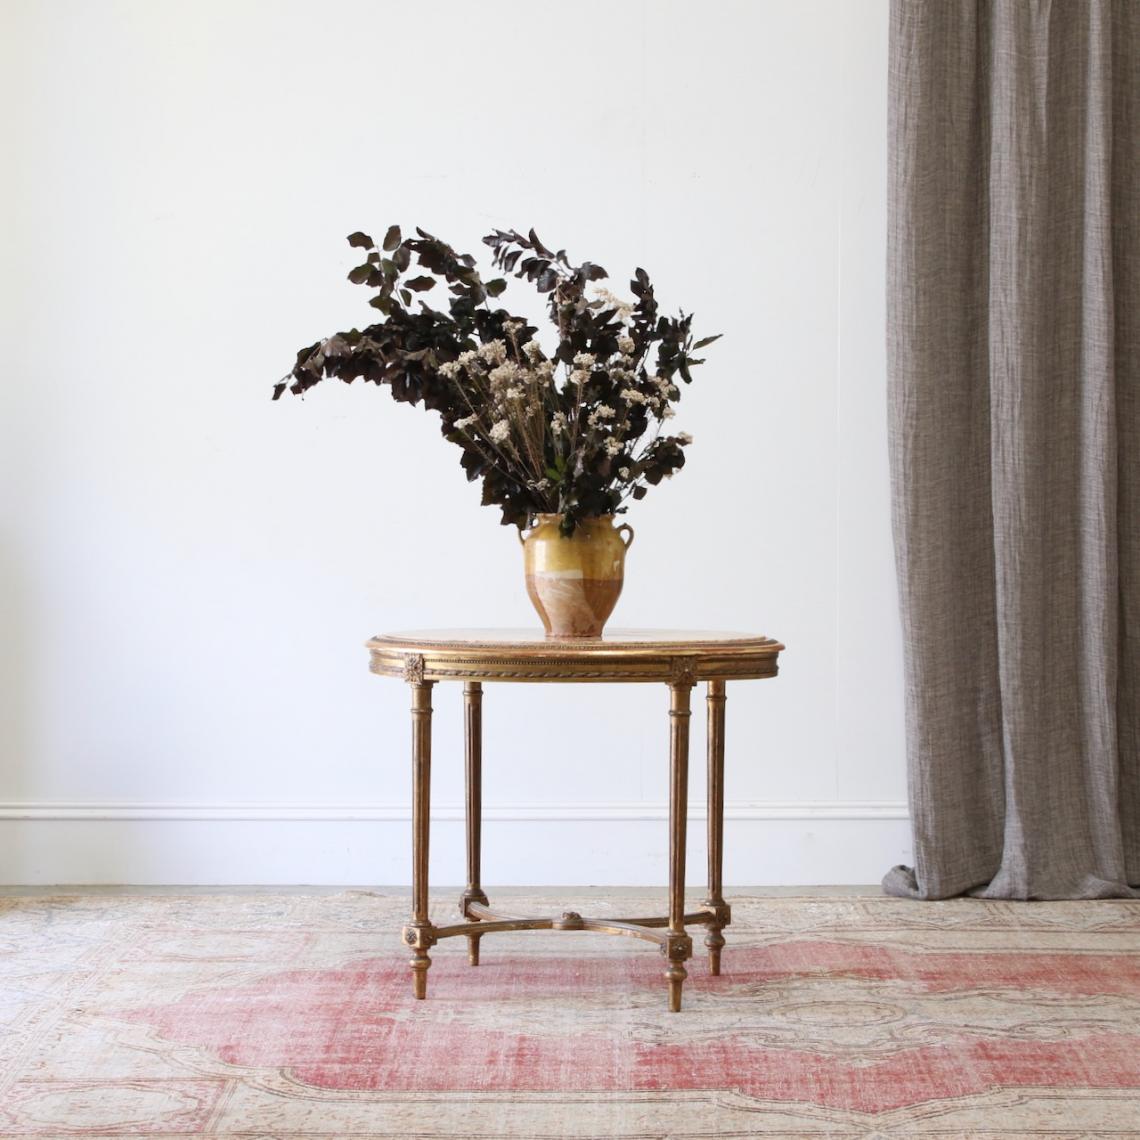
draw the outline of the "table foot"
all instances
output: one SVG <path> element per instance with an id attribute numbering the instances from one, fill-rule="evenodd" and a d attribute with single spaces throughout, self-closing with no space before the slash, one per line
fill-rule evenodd
<path id="1" fill-rule="evenodd" d="M 721 951 L 726 941 L 719 929 L 710 928 L 704 940 L 708 952 L 709 972 L 711 976 L 720 976 L 721 970 Z"/>
<path id="2" fill-rule="evenodd" d="M 721 951 L 726 943 L 722 930 L 731 923 L 731 907 L 718 895 L 705 900 L 703 904 L 708 916 L 707 920 L 708 924 L 704 940 L 708 952 L 709 972 L 711 976 L 719 976 L 721 972 Z"/>
<path id="3" fill-rule="evenodd" d="M 427 986 L 427 972 L 431 965 L 430 956 L 425 952 L 416 952 L 409 964 L 413 972 L 413 994 L 415 999 L 422 1000 L 426 998 Z"/>
<path id="4" fill-rule="evenodd" d="M 437 941 L 435 930 L 429 924 L 419 925 L 414 924 L 405 927 L 403 933 L 403 941 L 414 952 L 409 964 L 413 972 L 413 993 L 416 1000 L 426 998 L 427 980 L 427 972 L 431 965 L 431 961 L 428 951 Z"/>
<path id="5" fill-rule="evenodd" d="M 683 983 L 687 976 L 687 972 L 683 964 L 678 961 L 671 961 L 669 966 L 665 973 L 669 988 L 669 1011 L 676 1013 L 681 1011 Z"/>
<path id="6" fill-rule="evenodd" d="M 465 917 L 477 922 L 480 917 L 471 910 L 471 904 L 479 904 L 485 908 L 489 906 L 489 901 L 483 889 L 476 885 L 470 885 L 460 897 L 459 905 L 460 911 Z M 482 933 L 468 933 L 468 960 L 470 966 L 478 966 L 480 961 L 480 942 L 482 937 Z"/>
<path id="7" fill-rule="evenodd" d="M 467 934 L 468 946 L 468 960 L 470 966 L 478 966 L 480 961 L 480 948 L 481 934 Z"/>
<path id="8" fill-rule="evenodd" d="M 669 988 L 669 1012 L 680 1012 L 682 989 L 687 973 L 684 963 L 692 954 L 692 940 L 686 933 L 670 931 L 666 933 L 662 951 L 669 963 L 665 975 Z"/>

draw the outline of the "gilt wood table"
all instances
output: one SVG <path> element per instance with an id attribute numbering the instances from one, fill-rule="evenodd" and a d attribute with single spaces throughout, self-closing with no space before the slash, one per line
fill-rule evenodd
<path id="1" fill-rule="evenodd" d="M 411 964 L 414 997 L 425 998 L 431 947 L 444 937 L 467 936 L 470 965 L 478 965 L 480 938 L 491 933 L 532 929 L 592 931 L 630 936 L 656 943 L 669 964 L 665 972 L 670 1010 L 678 1012 L 692 946 L 685 924 L 703 925 L 711 975 L 719 974 L 723 934 L 732 914 L 722 895 L 724 736 L 726 681 L 775 677 L 781 644 L 769 638 L 731 633 L 660 631 L 615 631 L 590 640 L 551 640 L 536 632 L 506 630 L 440 630 L 379 635 L 368 642 L 372 673 L 404 680 L 411 687 L 413 791 L 412 917 L 402 936 L 413 953 Z M 667 684 L 670 694 L 670 758 L 668 916 L 592 919 L 568 910 L 559 917 L 513 917 L 492 908 L 480 882 L 482 731 L 482 687 L 484 682 L 654 682 Z M 465 713 L 467 886 L 459 901 L 465 922 L 440 927 L 432 923 L 428 908 L 432 688 L 440 681 L 463 681 Z M 685 911 L 685 881 L 690 702 L 695 683 L 707 682 L 708 895 L 695 911 Z"/>

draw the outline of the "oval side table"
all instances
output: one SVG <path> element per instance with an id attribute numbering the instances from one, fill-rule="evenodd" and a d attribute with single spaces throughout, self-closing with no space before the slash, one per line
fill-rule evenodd
<path id="1" fill-rule="evenodd" d="M 615 630 L 598 639 L 553 640 L 527 630 L 442 630 L 384 634 L 367 641 L 373 673 L 403 680 L 411 687 L 413 788 L 412 918 L 403 931 L 404 942 L 412 949 L 413 996 L 425 998 L 430 948 L 442 938 L 466 935 L 471 965 L 478 965 L 480 938 L 490 933 L 531 929 L 593 931 L 639 937 L 657 944 L 668 961 L 666 972 L 670 1010 L 677 1012 L 692 946 L 685 924 L 703 924 L 711 974 L 719 974 L 723 932 L 732 915 L 722 896 L 724 730 L 726 681 L 775 677 L 781 644 L 769 638 L 732 633 Z M 486 682 L 604 683 L 654 682 L 667 684 L 670 692 L 670 759 L 668 916 L 592 919 L 568 910 L 558 918 L 510 916 L 492 909 L 480 882 L 482 729 L 481 724 L 482 685 Z M 465 703 L 467 884 L 459 903 L 466 923 L 434 926 L 428 911 L 432 688 L 440 681 L 462 681 Z M 685 876 L 690 700 L 695 683 L 707 682 L 708 748 L 708 894 L 697 910 L 685 912 Z"/>

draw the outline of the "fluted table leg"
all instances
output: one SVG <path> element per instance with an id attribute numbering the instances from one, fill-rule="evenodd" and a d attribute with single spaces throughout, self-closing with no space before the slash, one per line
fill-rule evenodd
<path id="1" fill-rule="evenodd" d="M 488 899 L 481 886 L 481 835 L 482 693 L 481 682 L 466 682 L 464 687 L 465 731 L 466 817 L 466 835 L 468 882 L 460 901 L 461 912 L 474 920 L 468 909 L 469 902 L 478 902 L 488 906 Z M 479 963 L 481 934 L 467 934 L 469 964 L 476 967 Z"/>
<path id="2" fill-rule="evenodd" d="M 416 999 L 426 998 L 427 971 L 432 963 L 428 952 L 436 940 L 428 912 L 428 878 L 429 856 L 432 688 L 433 681 L 412 682 L 412 737 L 413 787 L 412 820 L 413 843 L 412 884 L 413 913 L 411 923 L 405 928 L 404 939 L 414 952 L 410 963 L 413 973 L 413 991 Z"/>
<path id="3" fill-rule="evenodd" d="M 684 928 L 689 735 L 691 711 L 690 702 L 693 683 L 689 678 L 670 682 L 670 797 L 669 810 L 670 832 L 669 855 L 669 925 L 667 931 L 668 940 L 664 949 L 669 962 L 665 975 L 669 985 L 669 1010 L 678 1013 L 681 1008 L 682 986 L 687 974 L 684 963 L 691 955 L 692 943 Z"/>
<path id="4" fill-rule="evenodd" d="M 715 915 L 714 921 L 708 924 L 704 941 L 708 952 L 710 975 L 720 975 L 721 951 L 725 943 L 722 930 L 730 922 L 730 910 L 723 898 L 722 890 L 724 786 L 724 772 L 725 682 L 721 680 L 709 680 L 707 687 L 707 817 L 708 861 L 708 893 L 703 905 Z"/>

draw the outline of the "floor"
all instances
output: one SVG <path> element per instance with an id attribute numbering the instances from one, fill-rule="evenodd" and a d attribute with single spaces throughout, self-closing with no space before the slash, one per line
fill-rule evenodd
<path id="1" fill-rule="evenodd" d="M 469 967 L 462 937 L 433 947 L 427 1001 L 413 1001 L 400 929 L 408 908 L 406 889 L 171 888 L 8 889 L 0 900 L 0 1137 L 217 1137 L 266 1140 L 494 1137 L 498 1140 L 673 1140 L 724 1137 L 1049 1137 L 1053 1139 L 1140 1137 L 1140 901 L 1017 904 L 967 899 L 917 904 L 864 889 L 734 891 L 722 976 L 710 976 L 697 930 L 681 1014 L 667 1012 L 662 958 L 644 941 L 577 932 L 530 931 L 485 936 L 480 966 Z M 585 888 L 580 892 L 498 891 L 491 896 L 519 914 L 558 913 L 568 901 L 597 916 L 660 912 L 661 892 Z M 457 891 L 432 895 L 433 917 L 454 913 Z"/>

